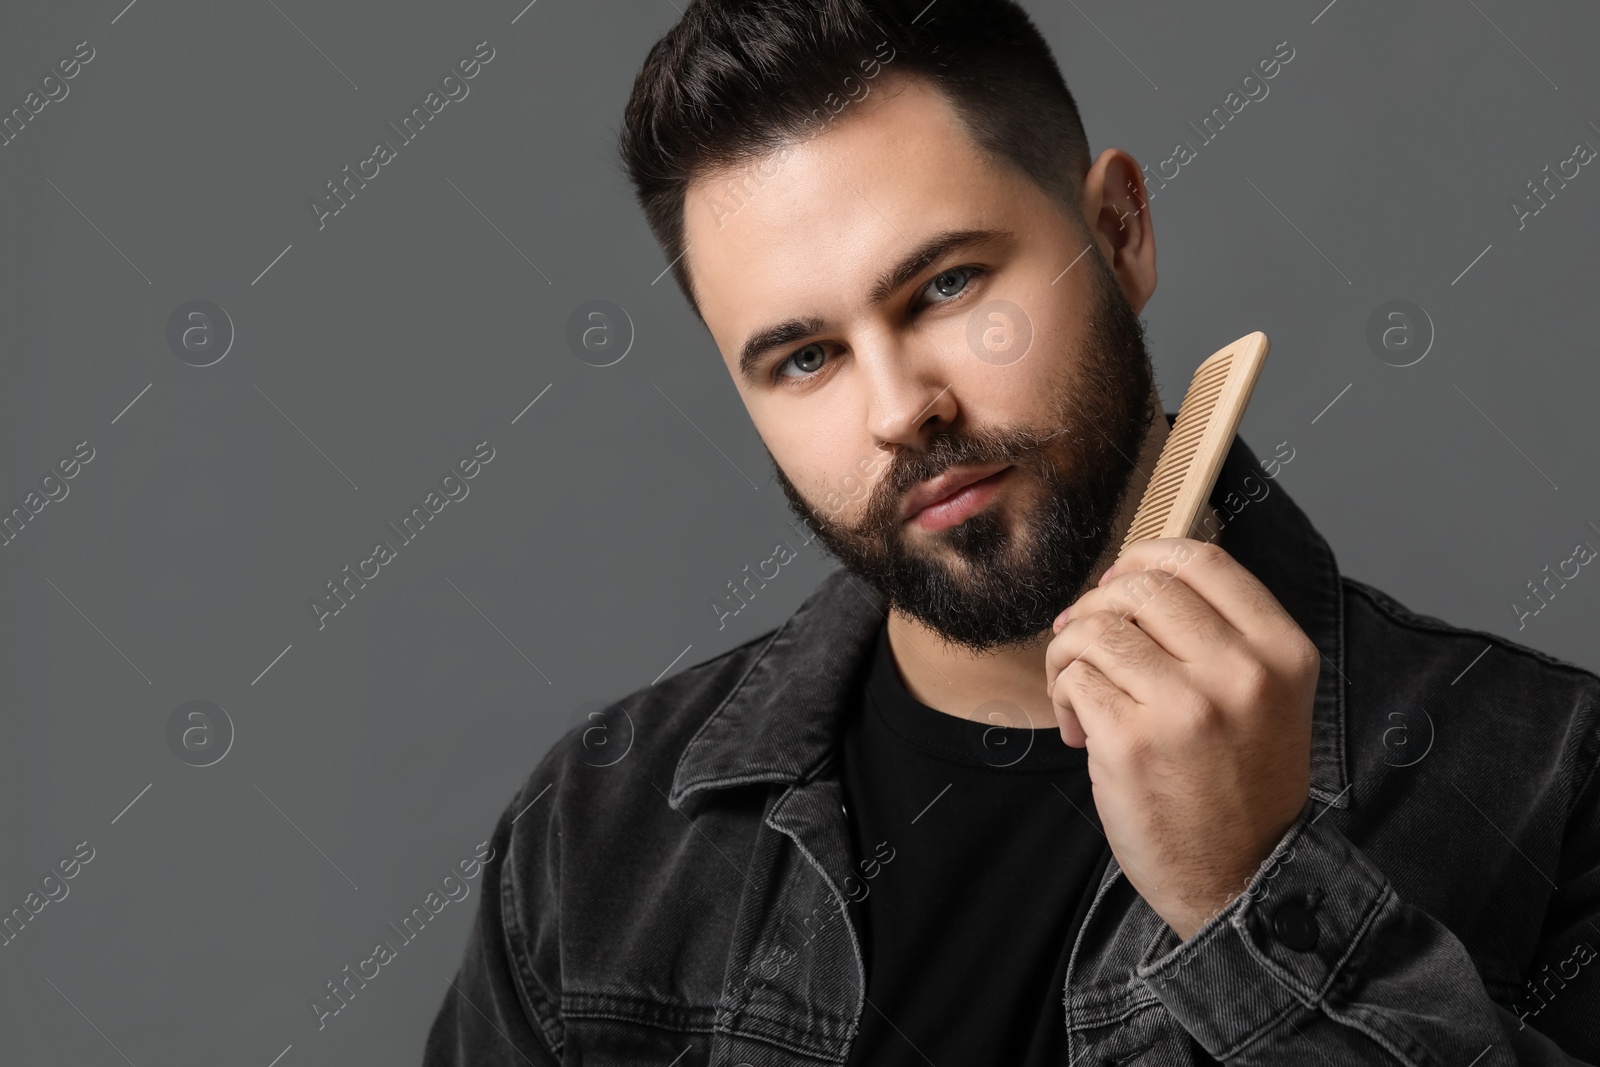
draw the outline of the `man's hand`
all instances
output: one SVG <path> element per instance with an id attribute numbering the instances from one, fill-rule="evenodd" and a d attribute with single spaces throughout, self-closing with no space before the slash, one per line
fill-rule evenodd
<path id="1" fill-rule="evenodd" d="M 1093 588 L 1058 617 L 1046 657 L 1047 685 L 1066 744 L 1086 748 L 1094 798 L 1110 847 L 1134 888 L 1184 941 L 1243 889 L 1301 811 L 1309 791 L 1312 709 L 1320 663 L 1319 651 L 1266 587 L 1220 547 L 1187 538 L 1155 538 L 1132 544 Z"/>

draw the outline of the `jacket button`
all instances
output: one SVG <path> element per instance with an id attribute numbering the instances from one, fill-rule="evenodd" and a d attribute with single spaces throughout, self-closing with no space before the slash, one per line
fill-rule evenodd
<path id="1" fill-rule="evenodd" d="M 1291 949 L 1302 952 L 1310 951 L 1315 945 L 1319 936 L 1319 926 L 1313 914 L 1299 902 L 1291 901 L 1281 905 L 1274 911 L 1272 919 L 1273 930 L 1278 940 Z"/>

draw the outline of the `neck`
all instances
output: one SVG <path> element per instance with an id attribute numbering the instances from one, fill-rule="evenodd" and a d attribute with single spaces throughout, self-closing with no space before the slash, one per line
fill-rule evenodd
<path id="1" fill-rule="evenodd" d="M 1054 635 L 1046 629 L 1030 644 L 981 655 L 945 642 L 937 632 L 893 607 L 888 614 L 889 642 L 899 674 L 909 693 L 921 703 L 942 712 L 995 725 L 1041 729 L 1058 727 L 1051 699 L 1044 689 L 1045 652 Z M 1171 429 L 1157 397 L 1156 412 L 1136 465 L 1137 470 L 1104 553 L 1075 598 L 1084 594 L 1114 562 Z M 1006 701 L 1018 708 L 1026 721 L 1001 721 L 990 716 L 994 701 Z M 1212 523 L 1210 529 L 1220 529 L 1220 523 Z"/>

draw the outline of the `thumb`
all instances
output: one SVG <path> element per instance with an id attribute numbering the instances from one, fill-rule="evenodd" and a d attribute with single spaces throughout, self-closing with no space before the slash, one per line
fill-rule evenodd
<path id="1" fill-rule="evenodd" d="M 1068 696 L 1053 685 L 1048 688 L 1051 694 L 1053 708 L 1064 743 L 1071 747 L 1082 748 L 1087 747 L 1087 736 Z"/>

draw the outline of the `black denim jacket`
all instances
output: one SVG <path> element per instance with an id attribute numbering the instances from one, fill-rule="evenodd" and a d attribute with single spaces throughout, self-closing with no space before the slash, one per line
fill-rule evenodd
<path id="1" fill-rule="evenodd" d="M 1228 1064 L 1411 1065 L 1600 1064 L 1600 678 L 1526 646 L 1415 614 L 1378 590 L 1340 574 L 1327 544 L 1258 459 L 1236 438 L 1211 500 L 1225 524 L 1217 543 L 1266 584 L 1324 655 L 1315 698 L 1309 801 L 1245 892 L 1182 944 L 1110 861 L 1073 951 L 1061 1007 L 1072 1064 L 1193 1064 L 1193 1043 Z M 844 571 L 836 571 L 778 628 L 622 699 L 556 741 L 501 817 L 465 957 L 428 1036 L 425 1065 L 651 1064 L 668 1067 L 843 1063 L 863 1009 L 862 947 L 844 905 L 846 877 L 861 877 L 845 823 L 836 747 L 841 714 L 856 700 L 875 632 L 885 621 L 881 599 Z M 973 1027 L 1002 1027 L 1010 1020 L 973 1018 Z"/>

